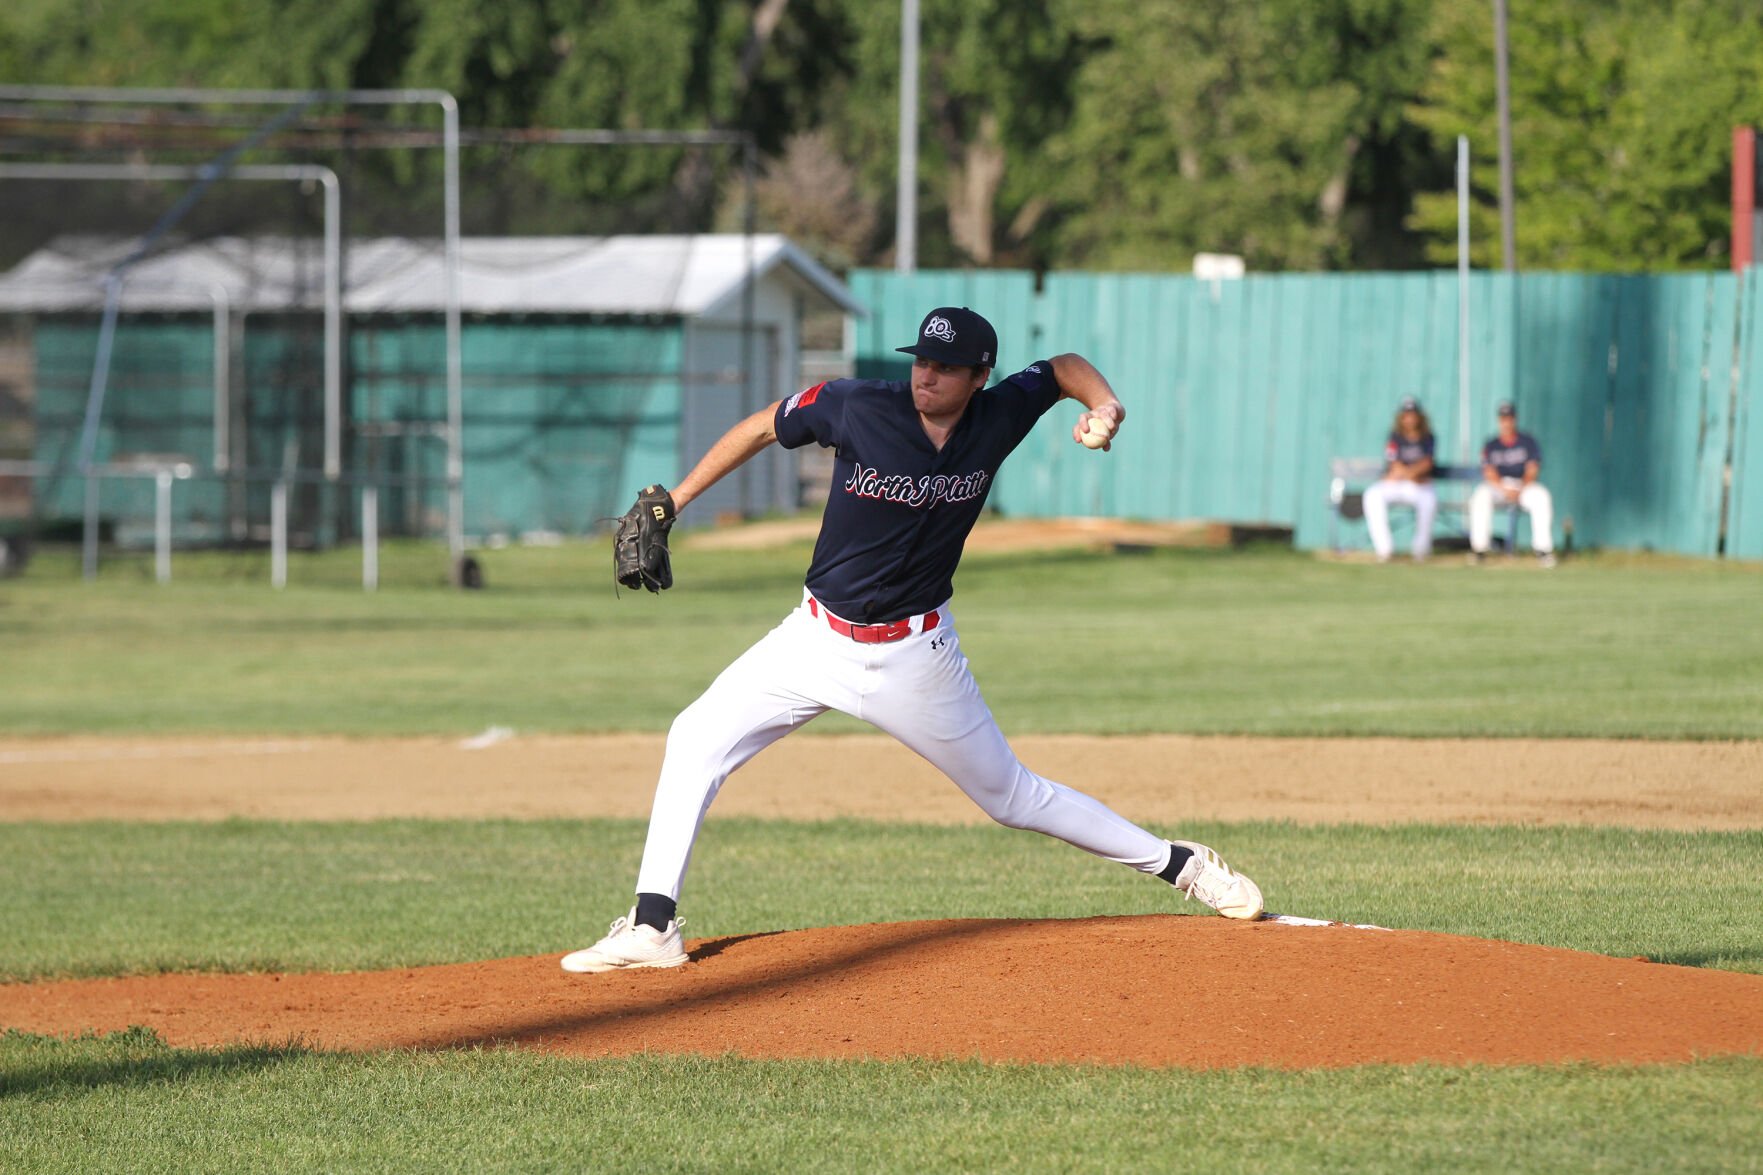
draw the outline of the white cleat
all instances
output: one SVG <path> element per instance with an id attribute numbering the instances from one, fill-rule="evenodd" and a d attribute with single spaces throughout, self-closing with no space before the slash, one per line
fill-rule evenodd
<path id="1" fill-rule="evenodd" d="M 621 969 L 677 967 L 689 960 L 679 929 L 684 920 L 675 918 L 663 932 L 635 922 L 636 912 L 634 906 L 628 914 L 615 920 L 606 936 L 590 947 L 567 954 L 561 960 L 562 970 L 574 973 L 596 973 Z"/>
<path id="2" fill-rule="evenodd" d="M 1257 920 L 1263 915 L 1264 907 L 1262 895 L 1258 887 L 1250 878 L 1231 869 L 1215 851 L 1195 842 L 1173 841 L 1174 845 L 1189 850 L 1193 856 L 1178 876 L 1175 885 L 1189 898 L 1198 899 L 1224 917 L 1241 920 Z"/>

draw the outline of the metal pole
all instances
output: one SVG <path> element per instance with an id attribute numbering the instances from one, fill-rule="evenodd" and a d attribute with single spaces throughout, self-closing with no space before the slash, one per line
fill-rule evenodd
<path id="1" fill-rule="evenodd" d="M 1751 264 L 1758 241 L 1754 233 L 1754 212 L 1760 184 L 1757 163 L 1757 130 L 1748 126 L 1734 126 L 1732 134 L 1732 168 L 1731 205 L 1733 210 L 1730 257 L 1733 273 L 1742 275 L 1746 267 Z"/>
<path id="2" fill-rule="evenodd" d="M 896 272 L 911 273 L 916 269 L 916 209 L 918 136 L 919 10 L 918 0 L 902 0 L 901 65 L 899 84 L 899 156 L 897 181 Z"/>
<path id="3" fill-rule="evenodd" d="M 444 181 L 446 336 L 448 439 L 447 472 L 449 552 L 454 575 L 457 580 L 464 550 L 462 356 L 461 351 L 461 275 L 458 107 L 450 94 L 441 103 L 444 120 Z"/>
<path id="4" fill-rule="evenodd" d="M 171 496 L 173 476 L 169 469 L 161 469 L 156 472 L 155 519 L 155 565 L 156 581 L 162 585 L 171 582 Z"/>
<path id="5" fill-rule="evenodd" d="M 301 91 L 274 89 L 215 89 L 196 87 L 121 87 L 30 85 L 0 85 L 0 100 L 85 103 L 132 104 L 196 104 L 205 103 L 275 105 L 300 105 L 323 102 L 351 105 L 382 105 L 427 104 L 451 98 L 445 91 L 424 89 L 383 90 Z"/>
<path id="6" fill-rule="evenodd" d="M 229 296 L 223 286 L 213 285 L 209 292 L 213 305 L 213 328 L 214 442 L 213 465 L 217 472 L 226 472 L 230 466 L 230 417 L 231 321 Z"/>
<path id="7" fill-rule="evenodd" d="M 365 485 L 362 491 L 363 586 L 366 591 L 377 591 L 379 579 L 378 524 L 379 513 L 377 485 Z"/>
<path id="8" fill-rule="evenodd" d="M 743 212 L 743 250 L 744 270 L 741 307 L 740 359 L 742 374 L 740 414 L 743 419 L 755 410 L 753 372 L 755 350 L 755 246 L 754 237 L 756 214 L 754 199 L 756 160 L 755 144 L 749 135 L 742 148 L 743 185 L 746 202 Z M 743 518 L 751 518 L 754 514 L 751 489 L 753 479 L 752 462 L 744 462 L 739 469 L 738 496 L 740 513 Z"/>
<path id="9" fill-rule="evenodd" d="M 287 506 L 288 482 L 278 481 L 272 485 L 271 498 L 271 574 L 272 586 L 277 589 L 285 588 L 287 580 L 288 528 L 288 511 Z"/>
<path id="10" fill-rule="evenodd" d="M 1502 268 L 1510 273 L 1516 271 L 1515 216 L 1510 102 L 1507 19 L 1506 0 L 1493 0 L 1499 155 L 1499 171 L 1502 254 Z"/>
<path id="11" fill-rule="evenodd" d="M 98 474 L 95 467 L 99 420 L 105 395 L 123 279 L 113 271 L 104 276 L 105 300 L 96 356 L 90 383 L 80 448 L 80 465 L 86 479 L 82 541 L 82 573 L 87 581 L 96 580 L 97 570 L 99 515 L 99 497 Z"/>
<path id="12" fill-rule="evenodd" d="M 1457 142 L 1458 256 L 1459 338 L 1458 342 L 1459 424 L 1458 458 L 1460 464 L 1467 465 L 1471 454 L 1470 431 L 1470 314 L 1469 249 L 1470 243 L 1469 218 L 1470 166 L 1469 139 L 1459 135 Z"/>
<path id="13" fill-rule="evenodd" d="M 336 174 L 328 167 L 322 169 L 321 181 L 325 188 L 325 224 L 324 265 L 325 273 L 324 318 L 325 356 L 324 381 L 325 444 L 324 457 L 324 472 L 327 479 L 336 480 L 341 474 L 341 225 L 339 183 Z"/>
<path id="14" fill-rule="evenodd" d="M 84 489 L 82 539 L 82 576 L 88 582 L 96 580 L 98 563 L 99 491 L 100 483 L 95 471 L 88 470 L 85 475 Z"/>

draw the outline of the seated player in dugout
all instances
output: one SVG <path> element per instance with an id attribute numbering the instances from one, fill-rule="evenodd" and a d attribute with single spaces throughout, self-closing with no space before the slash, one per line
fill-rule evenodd
<path id="1" fill-rule="evenodd" d="M 672 583 L 665 538 L 675 516 L 709 487 L 773 443 L 792 449 L 816 442 L 835 451 L 833 481 L 799 605 L 678 715 L 668 735 L 632 907 L 599 942 L 562 958 L 566 972 L 676 966 L 687 961 L 677 912 L 690 857 L 705 814 L 727 777 L 768 745 L 832 708 L 869 722 L 937 766 L 997 823 L 1042 833 L 1161 880 L 1229 918 L 1254 921 L 1264 913 L 1260 889 L 1204 844 L 1160 838 L 1072 787 L 1044 778 L 1022 765 L 1001 733 L 970 671 L 950 601 L 957 564 L 1002 463 L 1046 412 L 1067 398 L 1082 407 L 1071 434 L 1075 442 L 1107 451 L 1127 413 L 1107 380 L 1090 362 L 1072 353 L 1041 360 L 987 388 L 998 350 L 993 326 L 969 308 L 941 307 L 925 315 L 916 342 L 898 350 L 915 356 L 909 380 L 836 380 L 816 385 L 763 409 L 728 430 L 672 492 L 649 486 L 621 523 L 614 558 L 620 583 L 658 590 Z"/>
<path id="2" fill-rule="evenodd" d="M 1533 547 L 1539 566 L 1547 568 L 1556 566 L 1552 533 L 1552 495 L 1538 480 L 1542 453 L 1536 438 L 1518 429 L 1516 409 L 1512 401 L 1503 401 L 1497 406 L 1498 432 L 1482 446 L 1482 481 L 1472 492 L 1469 503 L 1471 562 L 1481 563 L 1491 547 L 1493 515 L 1497 504 L 1522 510 L 1529 515 Z"/>
<path id="3" fill-rule="evenodd" d="M 1435 442 L 1428 418 L 1415 397 L 1402 399 L 1385 445 L 1385 470 L 1381 479 L 1366 489 L 1362 501 L 1368 531 L 1378 562 L 1388 562 L 1394 552 L 1388 509 L 1393 505 L 1408 505 L 1414 509 L 1414 532 L 1411 547 L 1413 560 L 1423 563 L 1431 554 L 1433 525 L 1437 510 L 1437 494 L 1433 483 Z"/>

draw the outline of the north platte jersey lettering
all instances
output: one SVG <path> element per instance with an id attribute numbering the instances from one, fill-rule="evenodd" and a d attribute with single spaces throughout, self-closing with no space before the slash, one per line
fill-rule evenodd
<path id="1" fill-rule="evenodd" d="M 820 534 L 806 578 L 807 589 L 836 615 L 862 623 L 886 623 L 930 610 L 948 599 L 965 540 L 982 512 L 1000 465 L 1061 395 L 1048 361 L 1042 361 L 976 394 L 940 452 L 924 432 L 907 381 L 839 380 L 817 385 L 780 403 L 774 427 L 781 446 L 793 449 L 812 442 L 834 449 L 834 469 Z"/>
<path id="2" fill-rule="evenodd" d="M 859 464 L 842 488 L 848 493 L 925 508 L 942 501 L 959 502 L 984 497 L 991 481 L 989 472 L 983 469 L 964 476 L 921 476 L 915 479 L 905 474 L 887 474 L 878 469 L 867 469 Z"/>

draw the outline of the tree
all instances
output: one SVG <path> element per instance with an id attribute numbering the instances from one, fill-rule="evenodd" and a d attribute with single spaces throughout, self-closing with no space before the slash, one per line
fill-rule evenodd
<path id="1" fill-rule="evenodd" d="M 925 6 L 920 37 L 920 262 L 926 265 L 1044 262 L 1045 177 L 1037 161 L 1041 144 L 1065 122 L 1070 108 L 1069 85 L 1077 47 L 1070 25 L 1059 20 L 1055 0 L 971 0 L 966 4 Z M 848 73 L 828 82 L 825 124 L 847 155 L 857 161 L 865 188 L 885 207 L 892 206 L 897 169 L 900 32 L 898 4 L 855 5 L 847 15 Z"/>
<path id="2" fill-rule="evenodd" d="M 1255 269 L 1396 267 L 1455 260 L 1454 137 L 1469 134 L 1475 153 L 1474 249 L 1478 264 L 1497 262 L 1491 13 L 1487 0 L 974 0 L 925 6 L 921 43 L 920 260 L 925 264 L 1186 268 L 1196 250 L 1241 252 Z M 18 82 L 248 88 L 441 88 L 458 97 L 464 126 L 748 130 L 776 174 L 824 176 L 870 219 L 891 221 L 898 142 L 899 5 L 833 0 L 324 0 L 15 0 L 0 6 L 0 72 Z M 1726 246 L 1728 146 L 1733 123 L 1763 122 L 1763 13 L 1754 0 L 1537 0 L 1511 8 L 1519 259 L 1527 266 L 1609 269 L 1717 264 Z M 466 151 L 466 227 L 475 232 L 691 231 L 707 226 L 715 194 L 735 182 L 735 152 L 645 148 L 475 148 Z M 438 152 L 332 154 L 302 152 L 346 172 L 353 231 L 413 231 L 436 222 Z M 127 138 L 162 161 L 210 157 L 269 114 L 246 110 L 221 129 L 60 127 L 67 143 L 88 153 Z M 880 228 L 824 239 L 830 257 L 885 261 L 890 234 Z M 816 192 L 776 203 L 768 215 L 812 224 Z M 434 128 L 433 112 L 410 109 L 350 116 Z M 49 219 L 66 225 L 73 202 L 48 202 Z M 256 200 L 215 193 L 243 218 Z M 176 130 L 186 151 L 160 151 Z M 13 216 L 0 235 L 30 232 Z"/>
<path id="3" fill-rule="evenodd" d="M 160 0 L 121 5 L 92 0 L 15 0 L 0 21 L 25 50 L 15 80 L 51 84 L 235 88 L 342 88 L 349 85 L 355 61 L 371 39 L 386 0 Z"/>
<path id="4" fill-rule="evenodd" d="M 874 202 L 861 190 L 855 168 L 836 151 L 827 132 L 815 131 L 792 136 L 779 156 L 769 159 L 755 183 L 756 225 L 762 231 L 781 232 L 811 252 L 819 261 L 838 271 L 848 270 L 869 256 L 874 246 L 877 214 Z M 726 187 L 720 225 L 725 231 L 738 231 L 742 226 L 741 190 L 732 183 Z"/>
<path id="5" fill-rule="evenodd" d="M 1253 268 L 1314 268 L 1347 265 L 1382 226 L 1369 210 L 1368 197 L 1388 183 L 1387 169 L 1404 166 L 1412 135 L 1403 124 L 1403 104 L 1423 77 L 1423 0 L 1240 0 L 1236 3 L 1148 5 L 1129 0 L 1072 0 L 1071 18 L 1091 48 L 1078 70 L 1073 122 L 1048 145 L 1048 173 L 1056 177 L 1061 216 L 1059 252 L 1067 262 L 1104 266 L 1183 267 L 1202 249 L 1243 254 Z"/>
<path id="6" fill-rule="evenodd" d="M 1763 121 L 1763 15 L 1753 5 L 1726 0 L 1680 0 L 1666 7 L 1630 0 L 1614 5 L 1586 0 L 1560 0 L 1547 7 L 1516 6 L 1509 21 L 1517 263 L 1526 268 L 1617 270 L 1704 267 L 1723 256 L 1727 247 L 1730 135 L 1733 124 Z M 1464 133 L 1472 140 L 1475 199 L 1471 210 L 1472 262 L 1489 267 L 1500 261 L 1494 177 L 1497 161 L 1490 19 L 1480 0 L 1440 0 L 1434 37 L 1440 50 L 1412 116 L 1444 143 Z M 1418 195 L 1412 225 L 1429 238 L 1428 256 L 1438 261 L 1455 260 L 1455 195 L 1443 191 Z"/>

